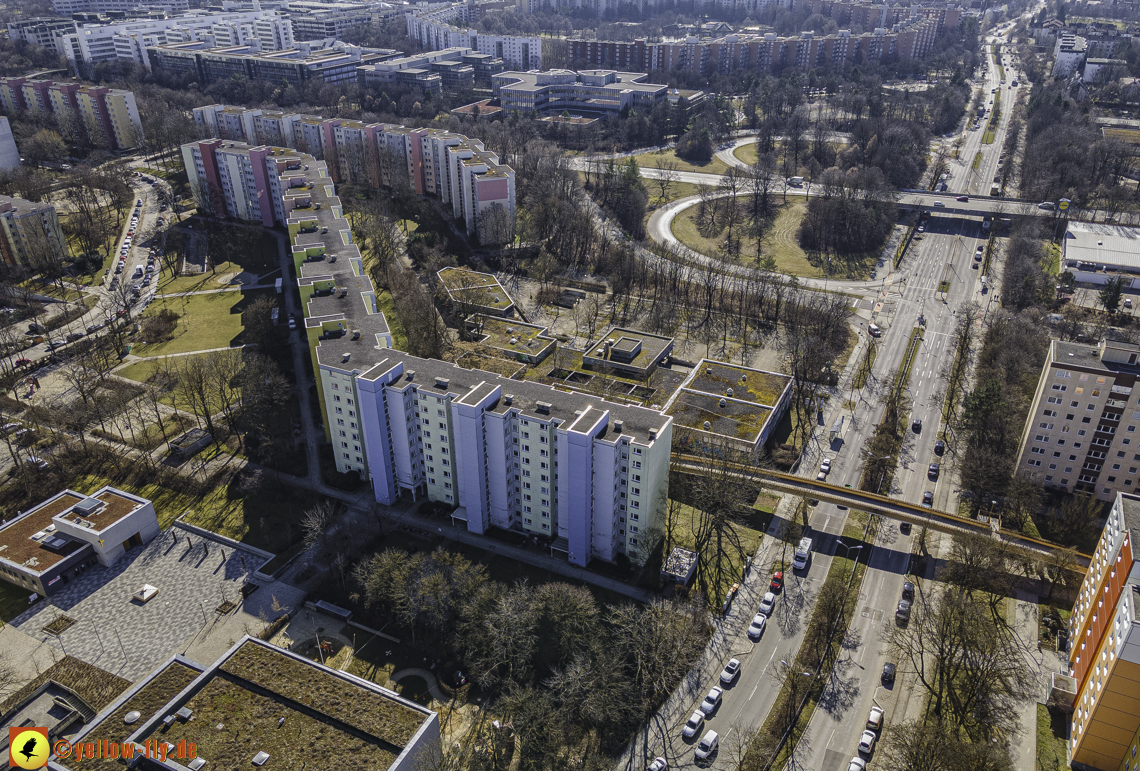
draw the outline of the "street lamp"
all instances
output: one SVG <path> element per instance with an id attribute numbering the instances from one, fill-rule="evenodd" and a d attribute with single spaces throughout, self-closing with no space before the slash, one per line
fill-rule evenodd
<path id="1" fill-rule="evenodd" d="M 845 551 L 846 558 L 849 558 L 850 551 L 858 551 L 863 548 L 863 544 L 855 546 L 850 546 L 846 544 L 841 539 L 837 541 L 837 545 L 843 547 Z"/>

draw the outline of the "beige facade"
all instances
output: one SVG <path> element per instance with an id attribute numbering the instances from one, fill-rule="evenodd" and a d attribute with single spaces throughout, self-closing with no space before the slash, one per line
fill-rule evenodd
<path id="1" fill-rule="evenodd" d="M 52 204 L 30 202 L 19 198 L 0 196 L 0 260 L 9 265 L 31 265 L 39 261 L 50 251 L 62 256 L 67 254 L 66 240 L 61 229 L 55 208 Z"/>

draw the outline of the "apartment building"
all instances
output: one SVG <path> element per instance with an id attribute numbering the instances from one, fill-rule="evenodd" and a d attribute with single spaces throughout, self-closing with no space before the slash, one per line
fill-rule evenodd
<path id="1" fill-rule="evenodd" d="M 75 91 L 74 95 L 78 110 L 78 118 L 83 124 L 88 142 L 94 146 L 105 147 L 114 153 L 139 148 L 144 144 L 141 120 L 133 92 L 103 87 L 84 86 Z"/>
<path id="2" fill-rule="evenodd" d="M 67 57 L 72 68 L 75 72 L 88 72 L 94 64 L 113 61 L 128 62 L 150 68 L 148 47 L 197 41 L 207 43 L 211 46 L 250 45 L 261 51 L 287 50 L 294 46 L 293 28 L 289 19 L 275 11 L 252 10 L 231 12 L 196 12 L 157 18 L 149 18 L 79 25 L 74 31 L 62 30 L 54 34 L 56 54 Z"/>
<path id="3" fill-rule="evenodd" d="M 355 27 L 371 24 L 373 11 L 366 5 L 337 3 L 319 4 L 307 2 L 303 3 L 290 3 L 287 7 L 295 38 L 300 41 L 320 40 L 326 38 L 340 39 L 349 30 Z"/>
<path id="4" fill-rule="evenodd" d="M 52 204 L 32 202 L 18 198 L 0 195 L 0 258 L 8 265 L 28 265 L 34 258 L 39 249 L 52 249 L 60 254 L 67 254 L 67 243 L 61 229 L 55 208 Z"/>
<path id="5" fill-rule="evenodd" d="M 1137 561 L 1137 544 L 1140 537 L 1140 496 L 1118 492 L 1086 573 L 1069 620 L 1070 654 L 1069 673 L 1076 683 L 1076 696 L 1073 706 L 1070 743 L 1073 768 L 1106 771 L 1137 771 L 1140 746 L 1140 565 Z"/>
<path id="6" fill-rule="evenodd" d="M 417 85 L 427 90 L 440 89 L 449 93 L 457 93 L 478 87 L 491 88 L 491 78 L 505 69 L 505 63 L 500 59 L 462 47 L 457 47 L 386 60 L 379 64 L 362 66 L 357 69 L 361 85 L 372 88 L 385 88 L 394 85 Z"/>
<path id="7" fill-rule="evenodd" d="M 408 35 L 424 49 L 433 50 L 462 47 L 503 60 L 508 67 L 523 70 L 542 70 L 542 43 L 539 37 L 487 35 L 457 24 L 466 24 L 469 20 L 470 9 L 467 4 L 461 3 L 430 10 L 419 10 L 406 13 Z"/>
<path id="8" fill-rule="evenodd" d="M 153 11 L 169 13 L 184 12 L 190 9 L 188 0 L 53 0 L 53 11 L 62 16 L 69 16 L 82 13 L 125 13 L 133 11 Z"/>
<path id="9" fill-rule="evenodd" d="M 668 89 L 665 85 L 645 83 L 646 73 L 617 72 L 612 70 L 588 70 L 577 72 L 559 69 L 546 72 L 504 72 L 492 77 L 493 92 L 499 98 L 502 109 L 509 112 L 528 113 L 569 110 L 586 110 L 600 112 L 619 113 L 626 109 L 647 110 L 665 100 Z"/>
<path id="10" fill-rule="evenodd" d="M 1054 340 L 1050 347 L 1022 436 L 1017 464 L 1018 471 L 1038 479 L 1048 488 L 1092 494 L 1101 500 L 1112 500 L 1118 492 L 1132 493 L 1140 480 L 1140 440 L 1137 428 L 1140 423 L 1140 389 L 1136 388 L 1140 372 L 1137 362 L 1140 346 L 1123 342 L 1103 341 L 1097 346 Z"/>
<path id="11" fill-rule="evenodd" d="M 1055 61 L 1052 73 L 1053 77 L 1068 77 L 1080 68 L 1084 61 L 1087 53 L 1087 44 L 1085 38 L 1071 34 L 1065 34 L 1058 38 L 1054 49 Z"/>
<path id="12" fill-rule="evenodd" d="M 358 66 L 385 61 L 400 55 L 398 51 L 386 49 L 367 49 L 334 41 L 302 42 L 287 50 L 260 52 L 257 46 L 246 45 L 217 48 L 206 42 L 190 42 L 148 47 L 147 52 L 151 68 L 176 73 L 190 73 L 205 84 L 236 77 L 269 82 L 298 84 L 314 80 L 337 84 L 357 81 Z"/>
<path id="13" fill-rule="evenodd" d="M 12 171 L 20 166 L 21 160 L 7 117 L 0 117 L 0 171 Z"/>
<path id="14" fill-rule="evenodd" d="M 209 139 L 183 145 L 182 150 L 189 183 L 200 207 L 211 207 L 220 216 L 229 216 L 270 227 L 287 225 L 290 210 L 310 193 L 296 189 L 309 185 L 309 178 L 305 173 L 310 165 L 317 162 L 311 156 L 288 148 L 257 146 L 217 139 Z"/>
<path id="15" fill-rule="evenodd" d="M 57 34 L 68 34 L 76 31 L 78 25 L 74 20 L 45 17 L 36 17 L 6 24 L 10 40 L 22 40 L 31 45 L 39 46 L 58 53 L 55 40 Z"/>
<path id="16" fill-rule="evenodd" d="M 453 217 L 464 220 L 467 232 L 480 238 L 489 237 L 483 228 L 485 216 L 493 207 L 501 207 L 509 223 L 515 215 L 515 178 L 513 169 L 499 162 L 497 154 L 487 151 L 480 140 L 437 129 L 413 128 L 392 124 L 365 124 L 359 121 L 304 115 L 292 115 L 216 105 L 194 109 L 194 119 L 202 134 L 254 144 L 270 143 L 271 137 L 284 139 L 283 144 L 326 161 L 333 181 L 380 186 L 390 185 L 391 159 L 407 170 L 409 181 L 418 194 L 438 196 L 443 204 L 450 206 Z M 183 146 L 184 155 L 188 148 L 202 143 Z"/>

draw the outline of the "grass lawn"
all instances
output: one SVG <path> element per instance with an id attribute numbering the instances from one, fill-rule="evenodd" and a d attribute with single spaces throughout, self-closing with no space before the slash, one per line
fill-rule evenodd
<path id="1" fill-rule="evenodd" d="M 1045 243 L 1046 255 L 1042 267 L 1046 275 L 1056 278 L 1060 275 L 1061 257 L 1060 246 L 1054 243 Z"/>
<path id="2" fill-rule="evenodd" d="M 1043 704 L 1037 704 L 1037 743 L 1036 768 L 1040 771 L 1051 771 L 1068 767 L 1066 740 L 1064 739 L 1067 721 L 1065 714 L 1058 710 L 1051 710 Z"/>
<path id="3" fill-rule="evenodd" d="M 758 508 L 750 508 L 748 514 L 748 526 L 737 522 L 731 523 L 740 541 L 742 554 L 733 553 L 730 549 L 727 557 L 732 569 L 725 571 L 721 586 L 710 587 L 709 604 L 718 605 L 723 601 L 732 585 L 743 573 L 745 562 L 756 553 L 762 540 L 767 523 L 772 515 Z M 679 504 L 680 508 L 678 513 L 673 545 L 691 549 L 695 548 L 698 517 L 696 510 L 686 504 Z"/>
<path id="4" fill-rule="evenodd" d="M 806 212 L 807 203 L 801 198 L 792 198 L 786 203 L 781 203 L 777 193 L 775 214 L 765 226 L 760 245 L 761 255 L 774 257 L 779 272 L 805 277 L 822 278 L 824 263 L 816 264 L 798 244 L 798 231 Z M 703 232 L 697 225 L 698 206 L 693 206 L 676 216 L 672 224 L 672 233 L 685 245 L 704 254 L 717 255 L 728 229 L 715 227 Z M 830 276 L 839 279 L 867 279 L 880 254 L 876 251 L 865 255 L 854 255 L 844 264 L 832 259 Z M 742 234 L 735 262 L 748 265 L 755 265 L 757 252 L 756 238 L 749 233 L 749 225 L 742 215 L 736 226 L 736 232 Z M 741 201 L 738 205 L 744 208 L 747 202 Z"/>
<path id="5" fill-rule="evenodd" d="M 670 149 L 661 151 L 645 153 L 633 156 L 634 159 L 641 168 L 654 168 L 660 164 L 669 163 L 676 164 L 677 171 L 692 172 L 722 175 L 727 169 L 727 165 L 714 155 L 712 159 L 706 164 L 695 164 L 677 157 L 674 150 Z M 616 159 L 615 163 L 620 165 L 628 161 L 625 159 Z"/>
<path id="6" fill-rule="evenodd" d="M 388 289 L 384 289 L 377 292 L 377 303 L 379 308 L 384 314 L 392 336 L 393 348 L 404 351 L 408 350 L 408 340 L 401 320 L 395 312 L 393 299 Z"/>
<path id="7" fill-rule="evenodd" d="M 116 371 L 117 375 L 134 380 L 141 383 L 147 383 L 157 372 L 164 362 L 156 359 L 133 363 Z M 168 390 L 161 395 L 159 401 L 166 405 L 197 414 L 198 410 L 185 403 L 176 402 L 172 394 Z M 211 414 L 215 414 L 223 409 L 223 404 L 215 401 L 211 406 Z M 185 363 L 186 359 L 195 358 L 192 356 L 184 356 L 173 360 L 178 364 Z M 197 457 L 202 458 L 207 457 L 209 451 L 205 451 Z M 153 429 L 158 430 L 156 424 Z"/>
<path id="8" fill-rule="evenodd" d="M 134 345 L 131 352 L 138 356 L 156 356 L 234 346 L 240 344 L 243 329 L 241 318 L 242 310 L 259 297 L 274 297 L 274 290 L 256 290 L 248 292 L 230 292 L 180 297 L 153 303 L 144 316 L 155 314 L 166 307 L 180 314 L 172 339 L 164 343 Z"/>
<path id="9" fill-rule="evenodd" d="M 742 145 L 736 148 L 733 153 L 735 157 L 751 166 L 756 162 L 758 155 L 757 153 L 758 143 L 753 142 L 748 144 Z"/>

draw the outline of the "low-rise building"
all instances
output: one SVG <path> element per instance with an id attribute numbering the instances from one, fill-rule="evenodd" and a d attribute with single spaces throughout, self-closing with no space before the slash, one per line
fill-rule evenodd
<path id="1" fill-rule="evenodd" d="M 1069 674 L 1076 683 L 1076 697 L 1073 704 L 1069 744 L 1073 769 L 1134 769 L 1140 745 L 1140 705 L 1138 701 L 1140 677 L 1140 562 L 1136 559 L 1140 534 L 1140 496 L 1118 492 L 1094 552 L 1069 619 Z"/>
<path id="2" fill-rule="evenodd" d="M 570 110 L 583 110 L 606 113 L 618 113 L 627 109 L 647 110 L 665 100 L 668 89 L 665 85 L 644 83 L 647 74 L 597 70 L 575 72 L 568 70 L 553 70 L 546 72 L 504 72 L 492 77 L 493 89 L 504 111 L 523 113 Z"/>
<path id="3" fill-rule="evenodd" d="M 247 635 L 240 639 L 216 661 L 206 667 L 183 656 L 175 656 L 106 706 L 75 735 L 74 742 L 100 747 L 101 752 L 128 745 L 138 758 L 157 743 L 170 746 L 170 752 L 145 759 L 143 767 L 156 771 L 184 771 L 188 768 L 239 768 L 247 765 L 290 768 L 311 765 L 314 757 L 337 758 L 340 767 L 392 771 L 414 771 L 438 748 L 441 740 L 438 714 L 385 688 Z M 51 767 L 63 771 L 80 771 L 94 767 L 91 760 L 76 761 L 74 757 L 51 760 Z M 93 764 L 118 764 L 104 756 Z M 282 731 L 289 731 L 289 741 L 281 741 Z"/>
<path id="4" fill-rule="evenodd" d="M 465 322 L 470 333 L 481 346 L 494 351 L 505 357 L 525 364 L 538 365 L 557 349 L 557 342 L 545 327 L 516 320 L 481 314 L 472 314 Z"/>
<path id="5" fill-rule="evenodd" d="M 1091 494 L 1102 500 L 1112 500 L 1118 492 L 1133 493 L 1140 481 L 1140 442 L 1137 432 L 1140 421 L 1140 389 L 1136 388 L 1140 372 L 1137 362 L 1140 347 L 1132 343 L 1103 341 L 1097 346 L 1054 340 L 1050 346 L 1022 435 L 1016 468 L 1018 472 L 1038 480 L 1048 488 Z"/>
<path id="6" fill-rule="evenodd" d="M 391 59 L 379 64 L 358 67 L 359 80 L 363 86 L 382 89 L 394 85 L 417 85 L 427 90 L 440 89 L 448 93 L 458 93 L 475 88 L 477 78 L 476 67 L 479 67 L 478 78 L 485 79 L 489 87 L 492 73 L 503 71 L 502 61 L 474 52 L 470 48 L 458 47 Z"/>
<path id="7" fill-rule="evenodd" d="M 1103 84 L 1113 82 L 1128 73 L 1128 65 L 1125 60 L 1104 58 L 1088 58 L 1085 63 L 1085 68 L 1082 76 L 1085 83 Z"/>
<path id="8" fill-rule="evenodd" d="M 591 369 L 612 370 L 621 375 L 647 381 L 658 366 L 668 360 L 674 347 L 674 339 L 627 328 L 613 327 L 588 346 L 582 357 L 584 366 Z"/>
<path id="9" fill-rule="evenodd" d="M 26 512 L 22 513 L 0 526 L 0 569 L 4 579 L 44 596 L 53 594 L 93 564 L 111 565 L 129 549 L 147 543 L 159 533 L 158 519 L 150 501 L 107 485 L 90 496 L 68 490 L 61 492 Z"/>
<path id="10" fill-rule="evenodd" d="M 1053 77 L 1069 77 L 1080 68 L 1086 57 L 1086 40 L 1082 37 L 1071 34 L 1064 34 L 1058 38 L 1054 49 L 1055 61 L 1052 73 Z"/>
<path id="11" fill-rule="evenodd" d="M 769 440 L 791 403 L 793 381 L 787 375 L 704 359 L 693 369 L 677 391 L 667 401 L 663 411 L 674 419 L 678 436 L 677 445 L 681 448 L 716 452 L 726 448 L 755 456 Z"/>
<path id="12" fill-rule="evenodd" d="M 1120 277 L 1127 288 L 1140 288 L 1140 255 L 1135 247 L 1140 239 L 1140 228 L 1097 223 L 1069 222 L 1062 243 L 1062 257 L 1063 269 L 1073 273 L 1079 283 L 1107 284 L 1110 279 Z"/>
<path id="13" fill-rule="evenodd" d="M 462 316 L 477 313 L 492 316 L 508 317 L 514 314 L 515 306 L 509 294 L 493 274 L 475 271 L 465 268 L 448 267 L 438 271 L 437 275 L 451 302 L 460 312 Z"/>

